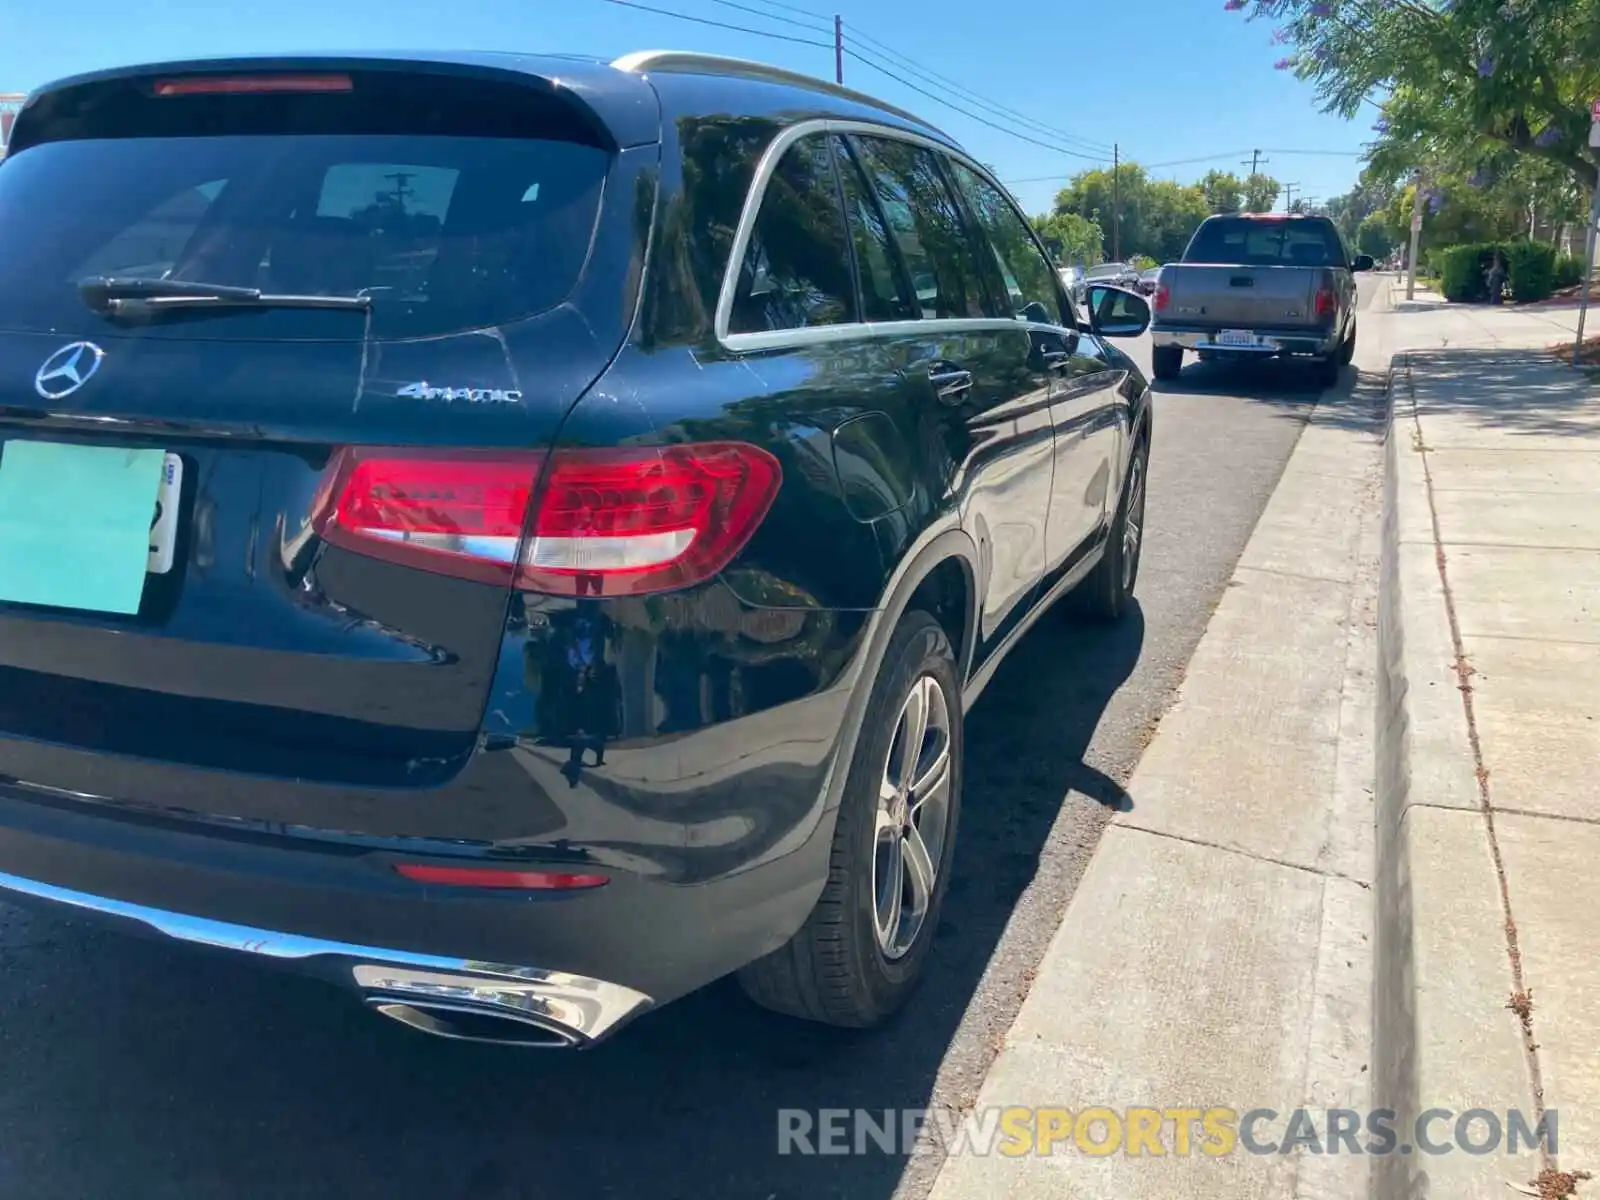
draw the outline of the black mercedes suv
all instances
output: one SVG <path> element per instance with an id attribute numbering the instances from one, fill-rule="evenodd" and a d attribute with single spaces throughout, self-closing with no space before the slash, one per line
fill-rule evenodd
<path id="1" fill-rule="evenodd" d="M 865 1027 L 902 1004 L 926 962 L 950 870 L 962 798 L 963 715 L 1024 631 L 1066 594 L 1083 614 L 1113 620 L 1128 606 L 1137 573 L 1152 415 L 1146 379 L 1107 339 L 1141 334 L 1149 308 L 1126 290 L 1092 287 L 1081 320 L 1023 214 L 987 171 L 927 122 L 851 91 L 758 64 L 655 51 L 610 62 L 494 54 L 257 58 L 159 64 L 79 76 L 39 90 L 18 114 L 0 188 L 0 894 L 92 912 L 125 927 L 295 965 L 345 985 L 377 1011 L 430 1033 L 511 1043 L 586 1046 L 642 1012 L 734 971 L 758 1003 L 812 1020 Z"/>

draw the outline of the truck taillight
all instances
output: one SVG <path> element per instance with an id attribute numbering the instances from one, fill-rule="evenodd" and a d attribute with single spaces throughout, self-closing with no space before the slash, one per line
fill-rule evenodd
<path id="1" fill-rule="evenodd" d="M 325 473 L 312 524 L 328 543 L 362 554 L 429 571 L 547 594 L 574 596 L 636 595 L 690 586 L 713 577 L 744 547 L 770 508 L 782 477 L 778 462 L 768 452 L 744 443 L 724 442 L 603 450 L 574 449 L 545 453 L 346 447 L 337 452 Z"/>
<path id="2" fill-rule="evenodd" d="M 1170 301 L 1170 292 L 1166 284 L 1157 284 L 1153 298 L 1153 309 L 1158 312 L 1165 311 Z"/>
<path id="3" fill-rule="evenodd" d="M 1317 319 L 1331 317 L 1335 314 L 1337 306 L 1337 294 L 1332 287 L 1324 285 L 1316 293 L 1314 303 L 1314 309 Z"/>

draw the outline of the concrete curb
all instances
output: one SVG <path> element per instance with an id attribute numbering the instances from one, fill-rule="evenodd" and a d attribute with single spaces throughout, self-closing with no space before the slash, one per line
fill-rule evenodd
<path id="1" fill-rule="evenodd" d="M 1512 984 L 1498 871 L 1484 814 L 1443 574 L 1444 551 L 1437 542 L 1427 470 L 1412 388 L 1413 355 L 1402 352 L 1391 365 L 1385 448 L 1378 601 L 1377 709 L 1374 790 L 1376 859 L 1374 880 L 1373 1107 L 1393 1111 L 1402 1139 L 1430 1109 L 1535 1110 L 1535 1097 L 1521 1029 L 1506 1005 Z M 1530 1180 L 1545 1163 L 1537 1156 L 1399 1153 L 1372 1158 L 1370 1200 L 1497 1200 Z"/>
<path id="2" fill-rule="evenodd" d="M 1401 1121 L 1409 1121 L 1419 1112 L 1412 891 L 1401 821 L 1408 803 L 1412 755 L 1400 572 L 1397 436 L 1395 383 L 1398 372 L 1409 371 L 1409 358 L 1399 355 L 1390 369 L 1384 456 L 1378 601 L 1378 651 L 1374 793 L 1376 830 L 1372 1101 L 1375 1108 L 1393 1110 Z M 1427 1195 L 1426 1174 L 1418 1179 L 1411 1160 L 1389 1155 L 1374 1159 L 1371 1181 L 1372 1200 L 1394 1200 Z"/>

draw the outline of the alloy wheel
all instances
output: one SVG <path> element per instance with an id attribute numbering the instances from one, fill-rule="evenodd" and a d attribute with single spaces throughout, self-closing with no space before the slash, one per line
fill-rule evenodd
<path id="1" fill-rule="evenodd" d="M 875 933 L 880 951 L 890 960 L 901 958 L 916 944 L 929 912 L 948 827 L 951 804 L 951 706 L 941 682 L 929 674 L 915 681 L 901 708 L 883 772 L 875 820 L 872 877 Z"/>

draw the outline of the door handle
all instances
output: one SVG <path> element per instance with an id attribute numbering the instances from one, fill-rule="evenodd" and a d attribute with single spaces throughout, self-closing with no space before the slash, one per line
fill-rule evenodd
<path id="1" fill-rule="evenodd" d="M 944 403 L 953 404 L 959 403 L 973 387 L 973 376 L 969 370 L 943 364 L 929 370 L 929 379 L 939 399 Z"/>
<path id="2" fill-rule="evenodd" d="M 1067 367 L 1070 356 L 1066 350 L 1043 350 L 1040 356 L 1048 370 L 1062 370 Z"/>

